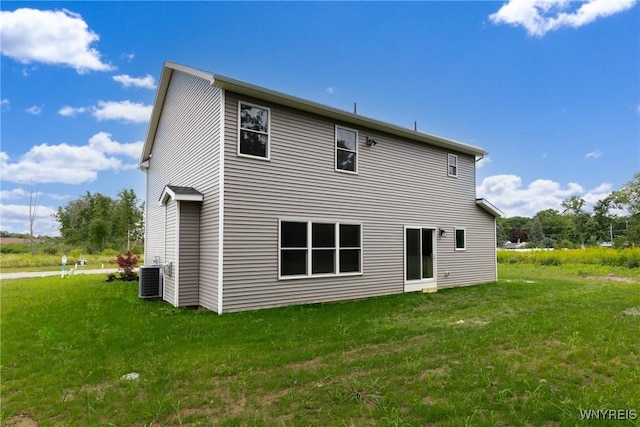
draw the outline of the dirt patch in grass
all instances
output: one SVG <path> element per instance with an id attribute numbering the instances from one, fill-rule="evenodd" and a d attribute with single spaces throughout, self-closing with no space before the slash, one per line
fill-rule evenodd
<path id="1" fill-rule="evenodd" d="M 640 306 L 636 306 L 638 307 L 632 307 L 622 312 L 624 315 L 633 316 L 640 316 Z"/>
<path id="2" fill-rule="evenodd" d="M 35 427 L 39 426 L 39 423 L 28 415 L 24 414 L 17 414 L 8 419 L 6 426 L 9 427 Z"/>
<path id="3" fill-rule="evenodd" d="M 105 383 L 83 385 L 80 389 L 72 388 L 63 390 L 62 401 L 68 402 L 69 401 L 73 401 L 77 398 L 79 394 L 90 394 L 94 395 L 99 399 L 103 399 L 107 391 L 114 387 L 114 382 L 103 382 Z"/>
<path id="4" fill-rule="evenodd" d="M 626 277 L 619 276 L 613 273 L 603 276 L 585 276 L 584 278 L 588 280 L 597 281 L 601 281 L 618 283 L 635 284 L 640 284 L 640 281 L 637 279 Z"/>

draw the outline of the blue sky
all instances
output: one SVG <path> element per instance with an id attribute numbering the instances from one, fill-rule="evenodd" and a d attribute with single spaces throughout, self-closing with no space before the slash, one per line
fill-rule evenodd
<path id="1" fill-rule="evenodd" d="M 142 200 L 145 193 L 145 174 L 136 168 L 163 62 L 173 61 L 349 111 L 357 101 L 359 114 L 412 128 L 416 120 L 419 130 L 484 148 L 490 154 L 478 164 L 477 195 L 488 199 L 508 215 L 531 216 L 542 209 L 561 209 L 560 202 L 575 193 L 591 204 L 630 181 L 640 169 L 640 11 L 637 0 L 589 0 L 581 3 L 562 0 L 514 0 L 485 2 L 125 2 L 2 2 L 0 20 L 1 72 L 0 229 L 13 232 L 28 232 L 28 195 L 31 189 L 42 194 L 34 233 L 57 235 L 57 226 L 49 217 L 58 207 L 90 191 L 115 197 L 121 189 L 133 188 Z"/>

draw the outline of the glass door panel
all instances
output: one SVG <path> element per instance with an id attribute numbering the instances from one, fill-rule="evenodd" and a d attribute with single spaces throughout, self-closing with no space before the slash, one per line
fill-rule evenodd
<path id="1" fill-rule="evenodd" d="M 419 229 L 406 229 L 406 234 L 405 238 L 406 246 L 406 280 L 419 280 L 421 277 L 421 237 Z"/>
<path id="2" fill-rule="evenodd" d="M 430 278 L 434 278 L 433 247 L 433 239 L 434 229 L 422 229 L 422 243 L 421 247 L 422 251 L 422 279 Z"/>

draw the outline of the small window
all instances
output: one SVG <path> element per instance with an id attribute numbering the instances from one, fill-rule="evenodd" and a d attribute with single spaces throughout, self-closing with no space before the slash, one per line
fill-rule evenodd
<path id="1" fill-rule="evenodd" d="M 239 102 L 239 123 L 238 146 L 238 155 L 265 159 L 269 159 L 270 127 L 270 108 L 258 106 L 242 102 Z"/>
<path id="2" fill-rule="evenodd" d="M 448 154 L 448 176 L 457 177 L 458 175 L 458 167 L 457 162 L 458 158 L 457 155 L 452 154 Z"/>
<path id="3" fill-rule="evenodd" d="M 325 222 L 280 221 L 280 277 L 295 276 L 302 276 L 356 274 L 362 271 L 362 257 L 361 234 L 362 226 L 358 224 L 344 224 L 332 222 Z"/>
<path id="4" fill-rule="evenodd" d="M 465 250 L 466 248 L 466 233 L 465 229 L 456 228 L 455 231 L 455 250 Z"/>
<path id="5" fill-rule="evenodd" d="M 336 152 L 335 156 L 336 162 L 336 170 L 357 173 L 357 131 L 336 126 L 335 139 L 336 137 L 335 146 Z"/>

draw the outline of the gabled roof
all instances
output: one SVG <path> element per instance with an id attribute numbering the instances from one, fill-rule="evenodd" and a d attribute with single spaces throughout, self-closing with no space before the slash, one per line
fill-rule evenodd
<path id="1" fill-rule="evenodd" d="M 479 157 L 483 157 L 486 153 L 482 148 L 414 130 L 331 107 L 232 79 L 227 77 L 207 72 L 172 62 L 165 62 L 158 87 L 147 134 L 140 161 L 141 169 L 147 169 L 145 162 L 149 159 L 171 77 L 174 71 L 180 71 L 209 81 L 211 85 L 222 89 L 307 112 L 315 114 L 348 124 L 364 127 L 414 141 L 436 146 Z"/>
<path id="2" fill-rule="evenodd" d="M 172 200 L 185 201 L 191 201 L 202 202 L 204 198 L 203 194 L 198 191 L 192 187 L 166 185 L 161 195 L 160 200 L 160 204 L 166 204 L 166 203 L 170 197 Z"/>

